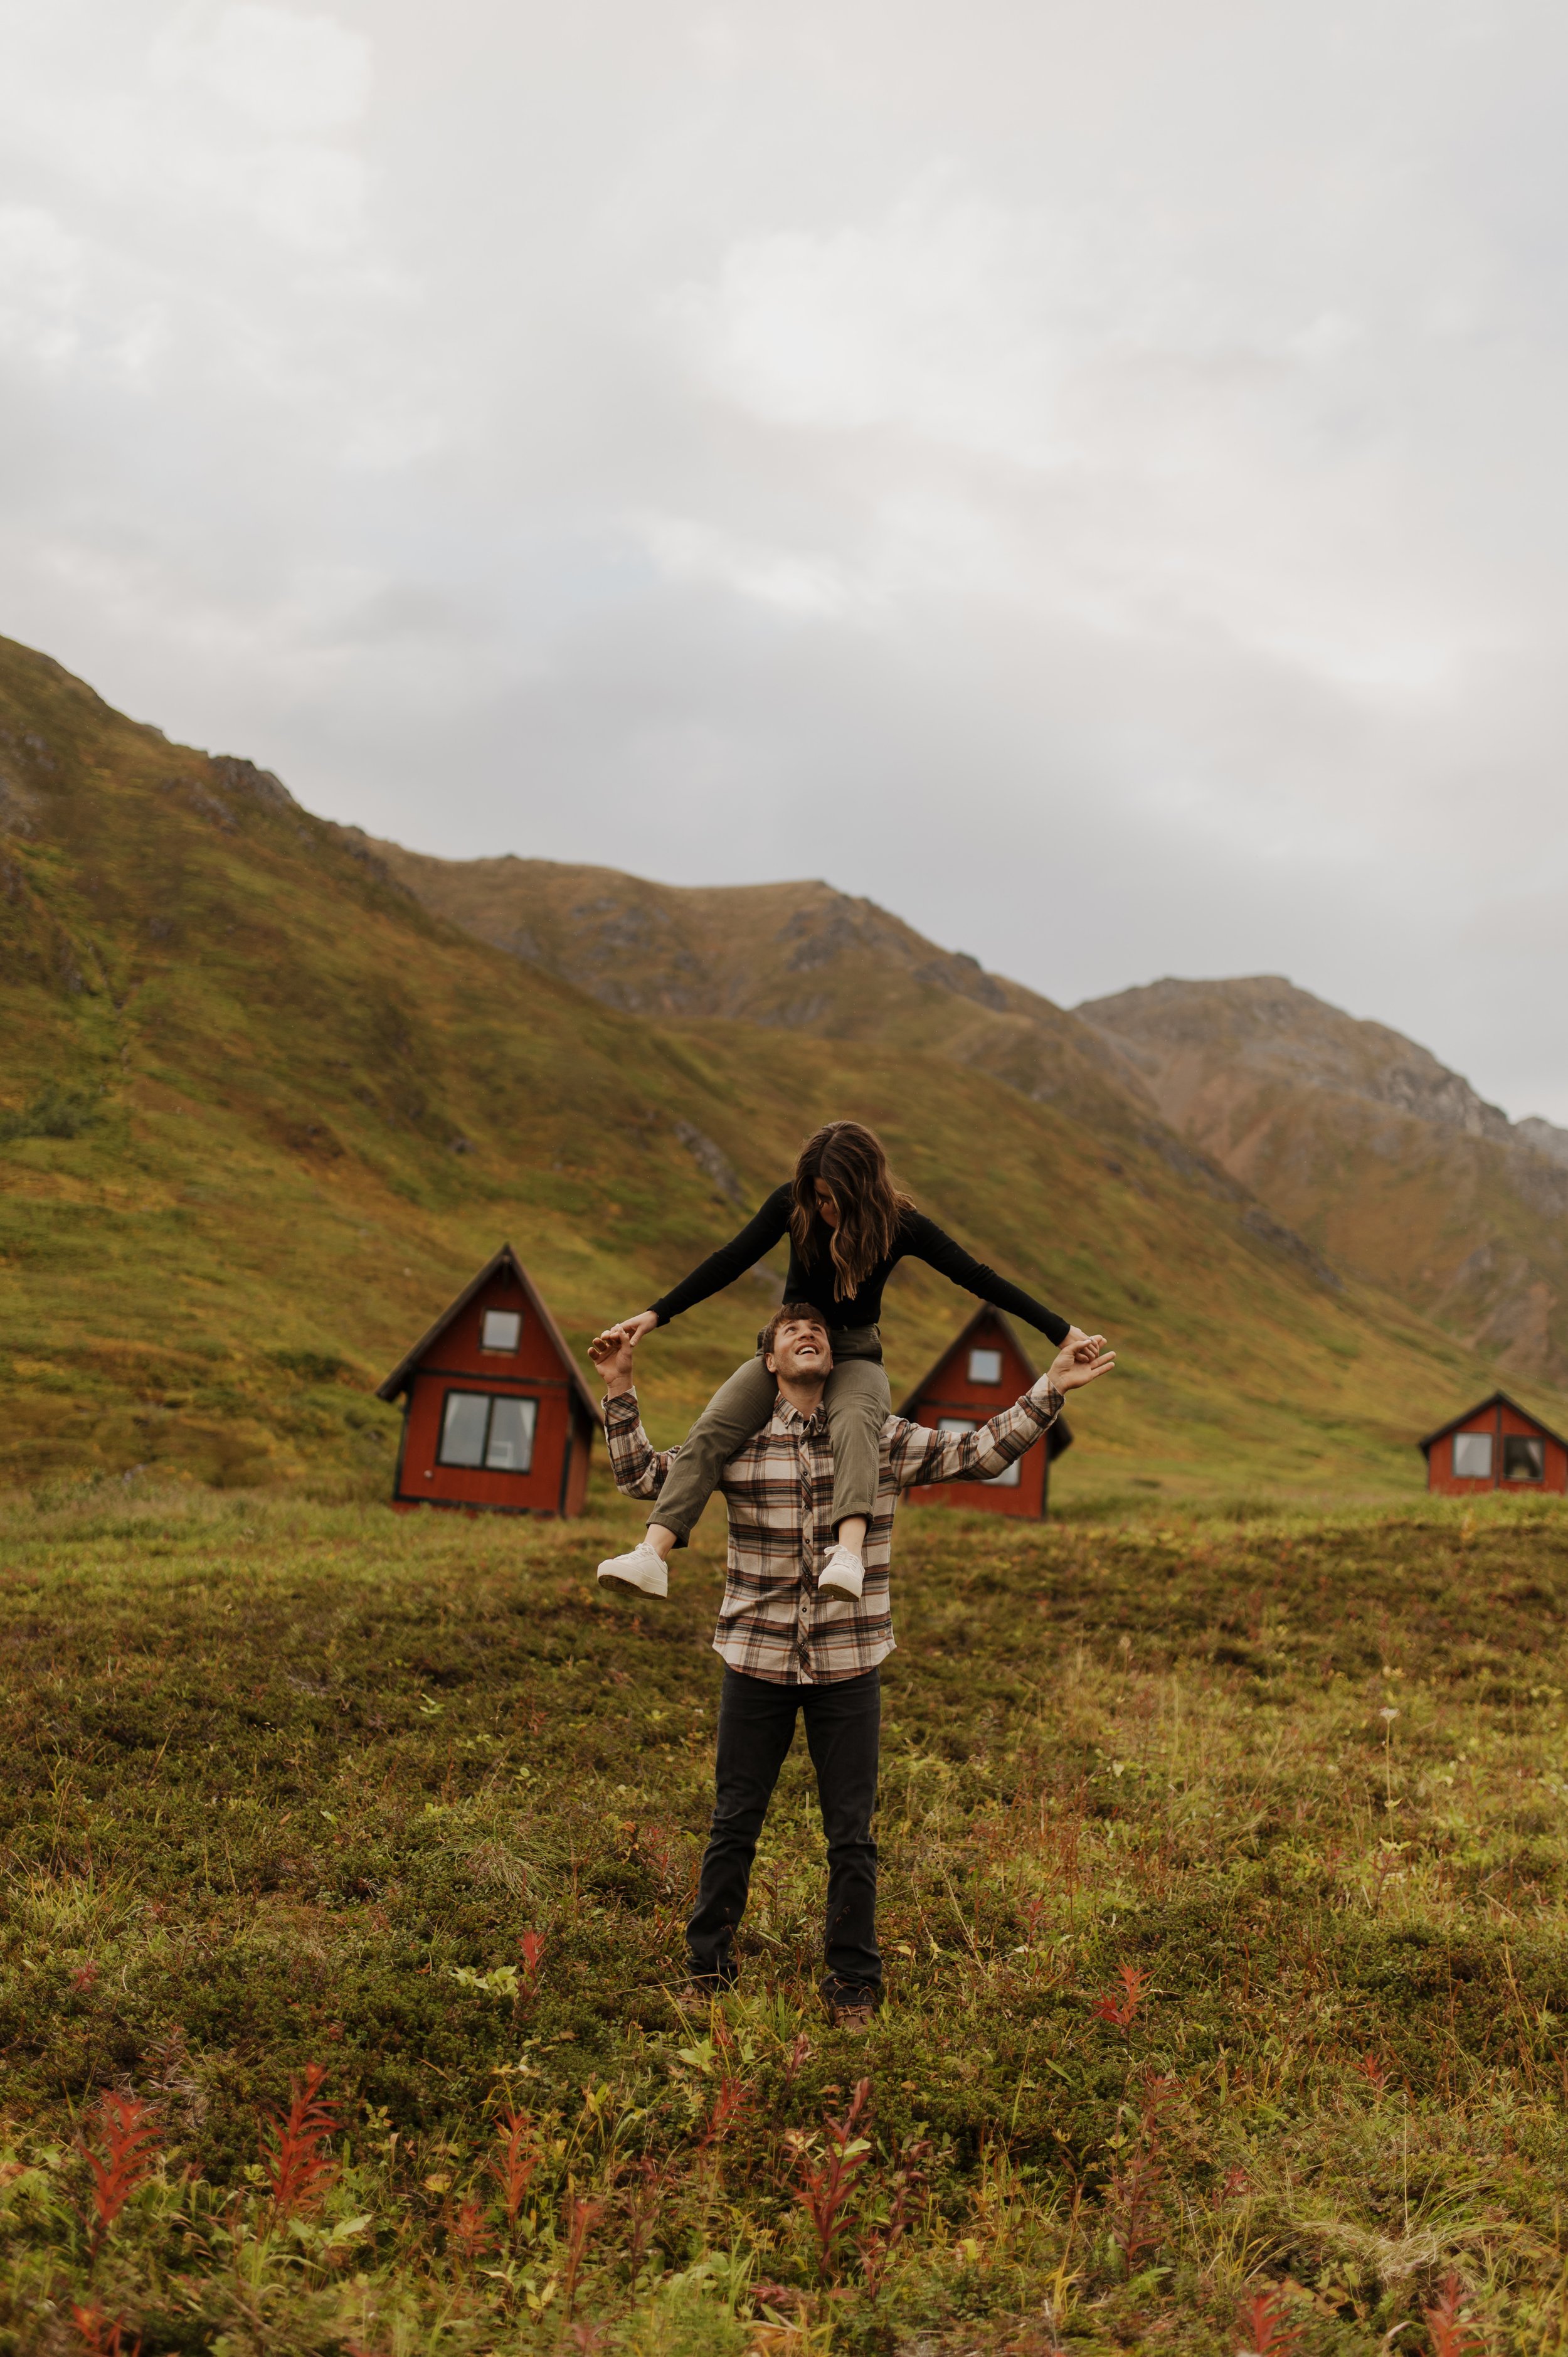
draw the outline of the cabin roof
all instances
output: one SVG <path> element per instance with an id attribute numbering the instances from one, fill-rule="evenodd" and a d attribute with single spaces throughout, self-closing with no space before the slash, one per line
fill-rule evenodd
<path id="1" fill-rule="evenodd" d="M 1438 1441 L 1468 1422 L 1475 1415 L 1499 1405 L 1507 1407 L 1521 1417 L 1538 1432 L 1559 1446 L 1568 1449 L 1568 1444 L 1530 1411 L 1524 1407 L 1505 1392 L 1498 1390 L 1444 1423 L 1417 1444 L 1424 1455 Z"/>
<path id="2" fill-rule="evenodd" d="M 504 1269 L 516 1279 L 564 1366 L 578 1403 L 595 1422 L 603 1424 L 602 1409 L 589 1388 L 556 1322 L 509 1242 L 504 1243 L 450 1304 L 379 1387 L 375 1396 L 392 1403 L 407 1388 L 410 1378 L 446 1330 L 492 1277 Z"/>
<path id="3" fill-rule="evenodd" d="M 1041 1371 L 1036 1364 L 1032 1352 L 1023 1345 L 1013 1324 L 1003 1312 L 983 1302 L 895 1411 L 900 1417 L 913 1419 L 920 1402 L 927 1395 L 941 1369 L 983 1324 L 999 1327 L 1024 1362 L 1032 1384 Z M 1064 1416 L 1058 1417 L 1046 1435 L 1048 1457 L 1053 1460 L 1071 1445 L 1073 1437 Z"/>

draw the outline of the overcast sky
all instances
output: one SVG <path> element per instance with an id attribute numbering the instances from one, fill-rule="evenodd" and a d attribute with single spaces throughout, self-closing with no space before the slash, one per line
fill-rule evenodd
<path id="1" fill-rule="evenodd" d="M 597 860 L 681 883 L 822 875 L 1066 1003 L 1159 976 L 1273 973 L 1412 1033 L 1510 1111 L 1568 1122 L 1568 13 L 1509 0 L 781 0 L 722 6 L 693 0 L 377 0 L 321 9 L 216 0 L 0 0 L 0 630 L 48 651 L 137 717 L 274 768 L 308 805 L 427 851 Z"/>

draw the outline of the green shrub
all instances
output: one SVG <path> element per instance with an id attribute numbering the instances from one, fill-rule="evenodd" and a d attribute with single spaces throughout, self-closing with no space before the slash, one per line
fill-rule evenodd
<path id="1" fill-rule="evenodd" d="M 71 1139 L 102 1122 L 102 1092 L 92 1087 L 55 1082 L 46 1085 L 22 1112 L 0 1113 L 0 1143 L 31 1137 Z"/>

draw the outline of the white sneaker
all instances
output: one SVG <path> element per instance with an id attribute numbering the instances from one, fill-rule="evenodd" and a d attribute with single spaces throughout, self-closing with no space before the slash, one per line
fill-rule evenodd
<path id="1" fill-rule="evenodd" d="M 865 1576 L 864 1564 L 848 1547 L 839 1544 L 834 1546 L 819 1575 L 819 1587 L 843 1592 L 856 1599 L 861 1598 Z"/>
<path id="2" fill-rule="evenodd" d="M 598 1566 L 597 1576 L 600 1582 L 621 1581 L 651 1596 L 662 1598 L 668 1595 L 668 1577 L 664 1560 L 645 1539 L 629 1553 L 603 1562 Z"/>

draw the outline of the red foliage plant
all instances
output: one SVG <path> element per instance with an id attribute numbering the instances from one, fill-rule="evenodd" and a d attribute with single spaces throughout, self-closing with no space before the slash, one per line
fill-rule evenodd
<path id="1" fill-rule="evenodd" d="M 1125 2033 L 1129 2030 L 1140 2009 L 1149 1986 L 1150 1975 L 1139 1966 L 1124 1964 L 1119 1968 L 1119 1977 L 1123 1986 L 1120 1999 L 1112 1994 L 1102 1995 L 1094 2003 L 1091 2009 L 1093 2018 L 1105 2021 Z"/>
<path id="2" fill-rule="evenodd" d="M 722 2141 L 741 2118 L 753 2101 L 753 2093 L 739 2076 L 726 2072 L 720 2080 L 698 2139 L 699 2148 L 703 2150 Z"/>
<path id="3" fill-rule="evenodd" d="M 129 2199 L 154 2173 L 157 2156 L 153 2108 L 134 2096 L 111 2092 L 102 2095 L 96 2112 L 95 2131 L 102 2153 L 83 2139 L 81 2148 L 91 2174 L 93 2213 L 91 2227 L 91 2246 L 94 2254 L 114 2224 Z"/>
<path id="4" fill-rule="evenodd" d="M 501 2143 L 501 2153 L 491 2157 L 490 2172 L 499 2185 L 510 2227 L 514 2229 L 529 2186 L 540 2164 L 540 2152 L 532 2136 L 532 2122 L 527 2114 L 510 2108 L 496 2124 L 496 2133 Z"/>
<path id="5" fill-rule="evenodd" d="M 1456 2275 L 1452 2273 L 1444 2280 L 1437 2304 L 1422 2312 L 1432 2343 L 1433 2357 L 1470 2357 L 1485 2349 L 1485 2343 L 1462 2316 L 1463 2287 Z"/>
<path id="6" fill-rule="evenodd" d="M 475 2195 L 469 2194 L 457 2207 L 448 2221 L 448 2235 L 452 2246 L 467 2264 L 471 2265 L 493 2246 L 495 2238 L 489 2228 L 482 2203 Z"/>
<path id="7" fill-rule="evenodd" d="M 1110 2179 L 1109 2201 L 1115 2216 L 1112 2235 L 1122 2249 L 1129 2269 L 1159 2245 L 1164 2232 L 1158 2198 L 1164 2180 L 1160 2114 L 1176 2089 L 1173 2077 L 1146 2074 L 1137 2131 L 1122 2168 Z"/>
<path id="8" fill-rule="evenodd" d="M 901 2144 L 891 2181 L 892 2198 L 884 2222 L 859 2236 L 856 2244 L 865 2286 L 873 2301 L 876 2300 L 897 2249 L 908 2232 L 911 2210 L 924 2189 L 932 2146 L 930 2140 L 910 2136 Z"/>
<path id="9" fill-rule="evenodd" d="M 1109 2191 L 1117 2217 L 1112 2230 L 1112 2239 L 1122 2247 L 1129 2269 L 1135 2269 L 1139 2261 L 1157 2247 L 1163 2235 L 1158 2209 L 1158 2198 L 1165 2174 L 1156 2150 L 1145 2147 L 1135 2149 L 1124 2169 L 1112 2176 Z"/>
<path id="10" fill-rule="evenodd" d="M 710 2107 L 696 2138 L 699 2150 L 704 2152 L 722 2142 L 755 2101 L 755 2091 L 745 2082 L 736 2064 L 736 2050 L 734 2038 L 722 2020 L 715 2021 L 715 2039 L 721 2062 L 720 2077 Z"/>
<path id="11" fill-rule="evenodd" d="M 807 2212 L 818 2246 L 819 2272 L 824 2276 L 830 2271 L 845 2210 L 871 2147 L 861 2131 L 867 2123 L 871 2080 L 863 2077 L 856 2084 L 842 2120 L 825 2115 L 823 2126 L 828 2152 L 819 2164 L 813 2157 L 809 2139 L 793 2131 L 787 2139 L 793 2145 L 802 2183 L 797 2198 Z"/>
<path id="12" fill-rule="evenodd" d="M 786 2093 L 793 2083 L 795 2077 L 811 2054 L 812 2049 L 807 2033 L 802 2029 L 794 2039 L 786 2059 L 784 2085 Z"/>
<path id="13" fill-rule="evenodd" d="M 1239 2357 L 1294 2357 L 1304 2337 L 1302 2325 L 1290 2321 L 1284 2298 L 1277 2289 L 1255 2294 L 1240 2310 L 1239 2323 L 1242 2337 Z"/>
<path id="14" fill-rule="evenodd" d="M 670 2170 L 645 2155 L 633 2164 L 632 2181 L 626 2197 L 626 2209 L 628 2224 L 628 2255 L 633 2277 L 639 2272 L 669 2183 Z"/>
<path id="15" fill-rule="evenodd" d="M 602 2214 L 603 2202 L 577 2197 L 572 2201 L 568 2224 L 567 2253 L 563 2288 L 565 2312 L 568 2319 L 573 2316 L 581 2267 L 588 2238 Z"/>
<path id="16" fill-rule="evenodd" d="M 102 2310 L 96 2307 L 85 2308 L 73 2303 L 70 2314 L 85 2357 L 140 2357 L 141 2337 L 126 2344 L 123 2337 L 126 2329 L 123 2319 L 109 2319 Z"/>
<path id="17" fill-rule="evenodd" d="M 539 1968 L 546 1947 L 546 1935 L 530 1928 L 521 1935 L 518 1944 L 522 1959 L 525 1990 L 532 1996 L 536 1989 Z"/>
<path id="18" fill-rule="evenodd" d="M 272 2149 L 263 2149 L 263 2165 L 273 2202 L 279 2216 L 304 2215 L 319 2207 L 336 2179 L 338 2168 L 324 2147 L 341 2124 L 333 2106 L 319 2099 L 328 2074 L 325 2065 L 309 2064 L 301 2080 L 291 2083 L 289 2109 L 285 2116 L 264 2115 L 263 2136 L 270 2131 Z"/>

